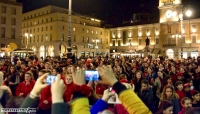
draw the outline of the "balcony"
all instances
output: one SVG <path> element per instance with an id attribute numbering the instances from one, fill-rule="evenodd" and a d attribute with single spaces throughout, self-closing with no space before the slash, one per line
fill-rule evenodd
<path id="1" fill-rule="evenodd" d="M 172 5 L 173 3 L 173 1 L 168 2 L 167 0 L 167 2 L 163 2 L 165 7 L 167 5 Z"/>
<path id="2" fill-rule="evenodd" d="M 166 48 L 172 48 L 176 47 L 176 44 L 163 44 L 163 47 Z"/>

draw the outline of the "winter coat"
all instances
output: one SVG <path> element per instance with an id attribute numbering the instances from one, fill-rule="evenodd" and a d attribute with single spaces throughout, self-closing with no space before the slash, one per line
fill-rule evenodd
<path id="1" fill-rule="evenodd" d="M 26 85 L 26 81 L 21 82 L 17 87 L 16 92 L 16 96 L 19 96 L 21 94 L 19 93 L 24 93 L 23 96 L 24 97 L 26 97 L 32 90 L 35 84 L 35 81 L 33 80 L 32 79 L 28 85 Z"/>

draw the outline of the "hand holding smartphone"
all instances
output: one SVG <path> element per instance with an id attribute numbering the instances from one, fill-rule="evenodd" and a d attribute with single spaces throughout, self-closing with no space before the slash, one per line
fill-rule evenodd
<path id="1" fill-rule="evenodd" d="M 46 79 L 46 83 L 50 85 L 56 80 L 56 76 L 50 75 L 48 75 Z"/>
<path id="2" fill-rule="evenodd" d="M 99 75 L 98 71 L 92 70 L 86 70 L 85 73 L 85 77 L 87 81 L 98 81 L 99 79 Z"/>
<path id="3" fill-rule="evenodd" d="M 116 92 L 114 95 L 109 98 L 108 103 L 109 104 L 121 104 L 120 99 L 119 101 L 118 96 Z M 107 88 L 109 89 L 109 92 L 114 92 L 116 91 L 112 90 L 112 87 Z"/>

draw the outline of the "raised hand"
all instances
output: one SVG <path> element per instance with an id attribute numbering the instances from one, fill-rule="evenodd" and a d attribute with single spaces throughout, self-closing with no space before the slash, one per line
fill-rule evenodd
<path id="1" fill-rule="evenodd" d="M 113 92 L 109 92 L 108 88 L 107 90 L 104 90 L 104 93 L 102 99 L 103 101 L 107 102 L 111 96 L 115 95 L 115 93 Z"/>
<path id="2" fill-rule="evenodd" d="M 105 84 L 111 86 L 113 86 L 118 80 L 116 78 L 114 73 L 113 72 L 112 68 L 111 67 L 103 66 L 102 67 L 98 67 L 97 69 L 99 72 L 100 76 L 102 80 L 99 80 L 98 83 Z"/>
<path id="3" fill-rule="evenodd" d="M 51 89 L 52 93 L 52 103 L 64 102 L 63 97 L 63 95 L 66 89 L 66 87 L 64 83 L 63 79 L 61 79 L 61 75 L 57 75 L 57 76 L 56 80 L 52 83 Z"/>
<path id="4" fill-rule="evenodd" d="M 39 94 L 42 90 L 43 89 L 49 85 L 45 83 L 44 84 L 44 80 L 45 80 L 47 75 L 49 74 L 47 73 L 45 73 L 45 74 L 38 78 L 31 92 L 31 94 L 35 95 L 39 95 Z"/>
<path id="5" fill-rule="evenodd" d="M 85 73 L 83 72 L 86 72 L 82 69 L 80 68 L 75 70 L 71 69 L 72 70 L 72 74 L 73 80 L 75 84 L 80 85 L 86 84 L 85 77 Z"/>

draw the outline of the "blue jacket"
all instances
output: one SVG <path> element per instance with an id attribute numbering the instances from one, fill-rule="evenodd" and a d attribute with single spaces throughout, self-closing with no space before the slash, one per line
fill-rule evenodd
<path id="1" fill-rule="evenodd" d="M 101 99 L 99 99 L 92 107 L 90 110 L 90 113 L 92 114 L 96 114 L 103 111 L 103 110 L 108 109 L 108 104 L 104 101 Z"/>

